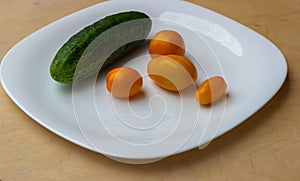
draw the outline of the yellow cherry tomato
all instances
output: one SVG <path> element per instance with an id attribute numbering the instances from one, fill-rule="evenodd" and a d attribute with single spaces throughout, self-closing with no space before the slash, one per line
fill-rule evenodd
<path id="1" fill-rule="evenodd" d="M 218 76 L 214 76 L 206 80 L 198 87 L 195 97 L 199 102 L 200 104 L 207 105 L 212 103 L 220 99 L 224 94 L 227 88 L 227 85 L 225 81 L 222 77 Z"/>
<path id="2" fill-rule="evenodd" d="M 131 68 L 127 67 L 123 67 L 121 68 L 116 68 L 112 70 L 107 74 L 106 81 L 106 86 L 108 91 L 113 95 L 120 98 L 126 98 L 131 97 L 137 94 L 141 91 L 143 83 L 142 77 L 141 76 L 137 71 Z"/>
<path id="3" fill-rule="evenodd" d="M 188 59 L 183 56 L 177 55 L 168 55 L 166 56 L 161 56 L 153 58 L 148 64 L 147 71 L 150 78 L 158 85 L 168 90 L 173 91 L 179 91 L 187 87 L 193 83 L 197 78 L 198 74 L 196 69 L 193 63 Z"/>
<path id="4" fill-rule="evenodd" d="M 185 53 L 185 44 L 183 39 L 181 35 L 178 33 L 174 31 L 170 30 L 162 30 L 155 34 L 150 42 L 149 47 L 149 52 L 152 58 L 158 55 L 168 55 L 172 54 L 179 55 L 184 55 Z"/>

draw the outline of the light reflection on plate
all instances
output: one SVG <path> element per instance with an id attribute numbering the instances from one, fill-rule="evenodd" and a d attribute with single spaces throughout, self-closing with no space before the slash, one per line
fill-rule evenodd
<path id="1" fill-rule="evenodd" d="M 228 30 L 216 23 L 205 19 L 200 18 L 187 14 L 183 13 L 171 12 L 166 12 L 161 14 L 159 18 L 167 22 L 178 24 L 183 26 L 201 35 L 203 35 L 216 41 L 225 47 L 233 53 L 238 56 L 242 56 L 243 54 L 243 50 L 239 42 Z"/>

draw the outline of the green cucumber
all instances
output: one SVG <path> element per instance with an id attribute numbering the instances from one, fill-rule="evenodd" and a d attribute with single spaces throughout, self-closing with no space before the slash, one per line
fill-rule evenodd
<path id="1" fill-rule="evenodd" d="M 79 81 L 87 78 L 93 75 L 138 47 L 147 37 L 151 29 L 152 23 L 150 18 L 145 13 L 134 11 L 130 11 L 111 15 L 104 18 L 86 27 L 74 35 L 59 49 L 51 63 L 50 68 L 50 76 L 56 81 L 62 83 L 70 83 Z"/>

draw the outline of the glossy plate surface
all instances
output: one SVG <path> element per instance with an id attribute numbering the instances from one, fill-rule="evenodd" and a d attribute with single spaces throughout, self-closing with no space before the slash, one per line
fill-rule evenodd
<path id="1" fill-rule="evenodd" d="M 280 51 L 269 41 L 257 33 L 238 23 L 221 15 L 196 5 L 182 1 L 160 1 L 160 7 L 149 1 L 131 0 L 129 1 L 111 1 L 98 4 L 65 17 L 43 28 L 24 39 L 12 48 L 2 60 L 0 72 L 2 86 L 13 101 L 27 114 L 37 122 L 51 131 L 72 142 L 88 149 L 113 157 L 124 159 L 150 159 L 161 158 L 178 153 L 203 145 L 240 124 L 257 111 L 274 96 L 284 82 L 287 72 L 287 67 L 285 59 Z M 195 64 L 199 72 L 197 85 L 207 78 L 217 74 L 223 76 L 228 85 L 228 96 L 210 107 L 201 106 L 195 101 L 194 96 L 195 87 L 191 87 L 179 94 L 170 93 L 156 86 L 146 75 L 147 62 L 151 59 L 147 53 L 147 44 L 114 66 L 129 66 L 138 70 L 144 77 L 144 85 L 142 94 L 130 101 L 115 99 L 105 89 L 105 75 L 108 70 L 101 73 L 98 79 L 89 79 L 84 82 L 73 86 L 61 85 L 53 81 L 49 75 L 49 66 L 56 52 L 67 39 L 84 27 L 108 15 L 129 10 L 136 10 L 144 12 L 153 18 L 154 25 L 148 38 L 161 29 L 173 29 L 181 33 L 186 42 L 187 55 Z"/>

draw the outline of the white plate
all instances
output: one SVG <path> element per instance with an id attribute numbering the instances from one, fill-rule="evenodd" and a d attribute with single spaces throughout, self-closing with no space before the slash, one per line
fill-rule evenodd
<path id="1" fill-rule="evenodd" d="M 160 1 L 160 7 L 149 1 L 133 0 L 129 1 L 110 1 L 98 4 L 65 17 L 45 27 L 29 36 L 17 44 L 7 53 L 2 62 L 0 72 L 2 86 L 13 101 L 27 114 L 37 122 L 51 131 L 72 142 L 86 148 L 111 157 L 128 160 L 137 160 L 158 159 L 203 145 L 238 125 L 252 115 L 274 96 L 284 82 L 287 72 L 286 62 L 281 52 L 269 41 L 255 32 L 240 24 L 221 15 L 196 5 L 182 1 Z M 53 81 L 49 75 L 49 66 L 53 57 L 62 44 L 71 36 L 87 25 L 110 14 L 128 10 L 136 10 L 144 12 L 152 18 L 157 18 L 163 21 L 162 25 L 154 23 L 150 37 L 160 29 L 168 28 L 178 30 L 186 40 L 188 55 L 195 63 L 199 72 L 198 84 L 206 78 L 215 75 L 222 75 L 228 83 L 228 97 L 209 107 L 200 106 L 194 99 L 194 87 L 190 88 L 179 94 L 172 94 L 157 87 L 148 78 L 144 76 L 143 94 L 131 101 L 115 99 L 108 94 L 105 87 L 105 71 L 97 80 L 89 79 L 77 87 L 61 85 Z M 127 66 L 134 67 L 144 75 L 149 57 L 145 46 L 138 53 L 132 54 L 126 58 Z M 124 65 L 124 62 L 113 66 Z"/>

